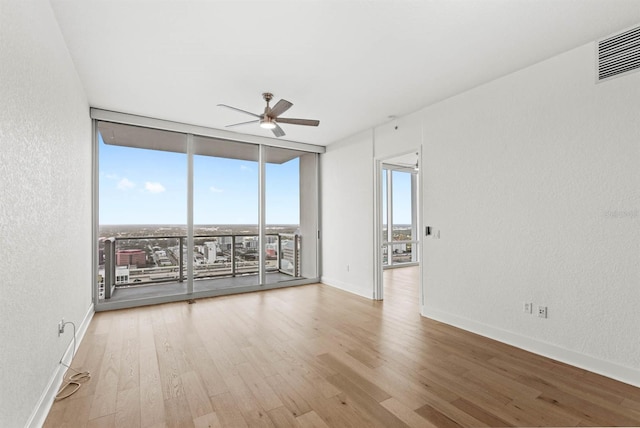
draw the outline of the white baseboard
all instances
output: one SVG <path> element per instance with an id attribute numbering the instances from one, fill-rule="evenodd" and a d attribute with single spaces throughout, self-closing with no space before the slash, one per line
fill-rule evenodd
<path id="1" fill-rule="evenodd" d="M 364 289 L 355 287 L 351 284 L 346 283 L 342 281 L 323 276 L 319 279 L 322 283 L 332 287 L 364 297 L 368 299 L 373 299 L 373 288 L 369 289 Z"/>
<path id="2" fill-rule="evenodd" d="M 64 378 L 67 368 L 59 364 L 50 379 L 45 389 L 25 426 L 29 428 L 35 428 L 42 427 L 47 417 L 55 398 Z M 93 302 L 89 308 L 84 318 L 77 329 L 76 334 L 76 342 L 78 346 L 81 342 L 86 332 L 92 318 L 95 312 Z M 67 348 L 62 358 L 63 363 L 70 365 L 72 359 L 73 347 L 73 340 L 70 340 Z"/>
<path id="3" fill-rule="evenodd" d="M 599 374 L 640 388 L 640 370 L 599 359 L 570 350 L 558 346 L 487 325 L 433 308 L 423 306 L 421 312 L 422 316 L 472 332 L 516 347 L 546 357 Z"/>

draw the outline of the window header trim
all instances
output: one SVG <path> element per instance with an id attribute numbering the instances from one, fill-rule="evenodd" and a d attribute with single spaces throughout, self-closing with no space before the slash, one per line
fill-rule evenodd
<path id="1" fill-rule="evenodd" d="M 214 138 L 242 143 L 247 143 L 260 144 L 271 147 L 283 148 L 315 153 L 325 153 L 326 148 L 322 146 L 299 142 L 245 134 L 224 130 L 152 118 L 100 109 L 91 107 L 90 110 L 90 117 L 95 120 L 138 126 L 149 128 L 176 132 Z"/>

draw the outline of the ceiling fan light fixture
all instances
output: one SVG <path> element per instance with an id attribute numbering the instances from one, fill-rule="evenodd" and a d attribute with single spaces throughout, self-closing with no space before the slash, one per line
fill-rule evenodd
<path id="1" fill-rule="evenodd" d="M 264 119 L 260 121 L 260 127 L 264 129 L 275 129 L 276 125 L 271 118 L 265 117 Z"/>

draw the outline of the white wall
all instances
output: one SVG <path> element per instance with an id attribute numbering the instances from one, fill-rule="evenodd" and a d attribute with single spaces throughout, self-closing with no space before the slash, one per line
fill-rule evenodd
<path id="1" fill-rule="evenodd" d="M 325 283 L 369 298 L 373 296 L 374 265 L 373 260 L 373 179 L 374 175 L 372 133 L 366 132 L 358 134 L 338 143 L 331 144 L 321 158 L 321 231 L 322 263 L 321 280 Z"/>
<path id="2" fill-rule="evenodd" d="M 640 310 L 640 119 L 640 72 L 595 85 L 594 46 L 589 44 L 429 107 L 403 119 L 407 128 L 422 127 L 423 223 L 441 231 L 441 239 L 425 238 L 423 255 L 425 304 L 422 311 L 424 315 L 640 386 Z M 394 139 L 388 123 L 376 129 L 376 153 L 392 152 L 407 140 L 400 135 Z M 523 313 L 524 301 L 549 307 L 547 320 Z M 349 170 L 332 169 L 339 176 L 323 177 L 323 183 L 353 179 Z M 323 270 L 335 272 L 334 260 L 324 258 Z M 359 287 L 343 274 L 343 289 Z M 359 212 L 373 212 L 373 205 L 363 200 Z M 358 191 L 371 190 L 373 182 L 365 182 Z M 324 189 L 323 204 L 335 196 Z M 353 236 L 353 240 L 365 239 L 369 236 Z"/>
<path id="3" fill-rule="evenodd" d="M 48 1 L 2 1 L 0 5 L 0 124 L 0 270 L 2 308 L 0 312 L 0 362 L 3 386 L 0 390 L 0 427 L 23 427 L 36 412 L 42 397 L 58 371 L 60 358 L 72 339 L 70 324 L 61 338 L 57 335 L 57 323 L 63 317 L 79 326 L 91 310 L 91 128 L 87 101 L 55 20 Z"/>
<path id="4" fill-rule="evenodd" d="M 424 174 L 424 222 L 441 230 L 441 240 L 427 240 L 425 249 L 426 289 L 424 314 L 640 385 L 640 310 L 640 117 L 640 72 L 595 85 L 594 47 L 591 43 L 428 108 L 423 113 L 426 156 Z M 548 320 L 522 313 L 525 300 L 548 307 Z"/>
<path id="5" fill-rule="evenodd" d="M 409 115 L 397 118 L 379 126 L 374 129 L 374 157 L 381 160 L 416 151 L 421 146 L 422 140 L 422 112 L 418 112 Z"/>

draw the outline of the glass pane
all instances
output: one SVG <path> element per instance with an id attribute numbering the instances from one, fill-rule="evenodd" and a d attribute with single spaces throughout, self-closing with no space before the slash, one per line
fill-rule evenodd
<path id="1" fill-rule="evenodd" d="M 387 181 L 388 171 L 387 169 L 383 169 L 381 178 L 382 182 L 382 234 L 383 242 L 388 242 L 388 222 L 387 217 L 388 210 L 387 191 L 388 185 Z"/>
<path id="2" fill-rule="evenodd" d="M 394 265 L 404 263 L 408 263 L 417 261 L 414 251 L 415 244 L 411 243 L 403 243 L 399 244 L 394 244 L 388 247 L 392 248 L 392 262 Z"/>
<path id="3" fill-rule="evenodd" d="M 180 263 L 185 257 L 186 217 L 187 168 L 186 151 L 186 136 L 182 134 L 126 125 L 98 122 L 99 178 L 99 264 L 98 291 L 99 299 L 107 298 L 111 301 L 120 301 L 152 296 L 186 293 L 185 272 Z M 116 288 L 104 287 L 109 283 Z"/>
<path id="4" fill-rule="evenodd" d="M 388 245 L 384 245 L 382 249 L 382 260 L 383 266 L 387 266 L 389 264 L 388 255 L 388 251 L 389 247 Z"/>
<path id="5" fill-rule="evenodd" d="M 411 185 L 411 173 L 399 171 L 392 171 L 393 197 L 392 203 L 393 233 L 393 241 L 406 241 L 412 239 L 412 208 Z M 396 249 L 394 248 L 394 255 Z"/>
<path id="6" fill-rule="evenodd" d="M 199 291 L 228 288 L 240 288 L 259 284 L 258 188 L 259 182 L 259 170 L 258 166 L 259 146 L 204 137 L 194 136 L 194 158 L 193 162 L 194 180 L 194 290 Z"/>
<path id="7" fill-rule="evenodd" d="M 265 154 L 265 204 L 266 226 L 265 261 L 266 283 L 273 283 L 302 278 L 317 278 L 316 260 L 317 256 L 317 189 L 316 154 L 281 148 L 265 147 Z"/>

